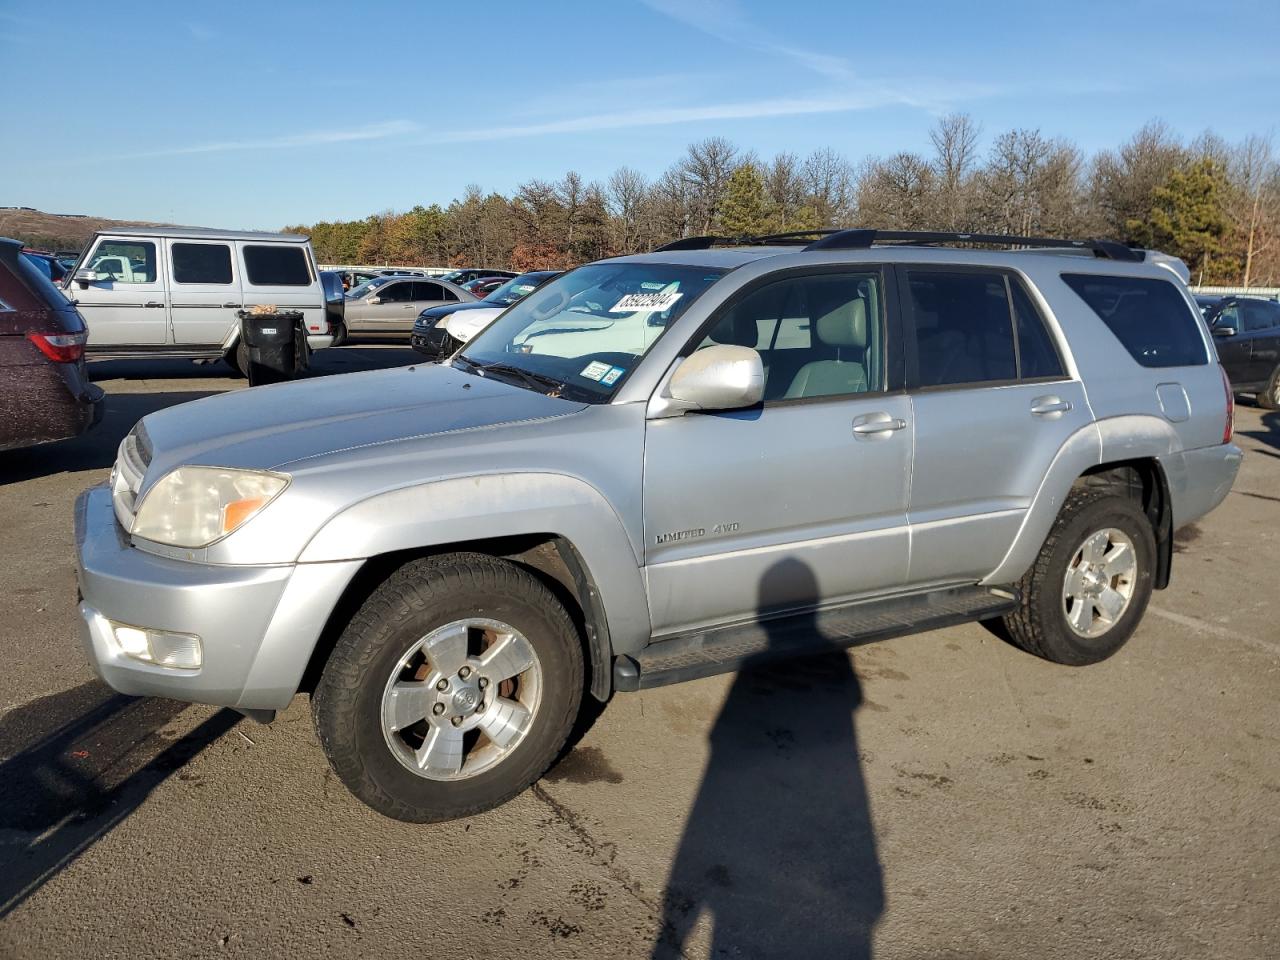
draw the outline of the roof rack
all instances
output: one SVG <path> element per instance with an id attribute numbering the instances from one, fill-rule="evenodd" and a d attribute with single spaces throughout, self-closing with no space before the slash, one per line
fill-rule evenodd
<path id="1" fill-rule="evenodd" d="M 878 242 L 911 245 L 946 244 L 975 244 L 1090 251 L 1098 258 L 1141 263 L 1145 258 L 1145 250 L 1131 248 L 1117 241 L 1095 238 L 1077 240 L 996 234 L 920 231 L 891 231 L 871 229 L 815 229 L 748 237 L 699 236 L 683 238 L 658 248 L 658 252 L 707 249 L 717 245 L 758 245 L 791 244 L 802 245 L 805 251 L 868 249 Z"/>

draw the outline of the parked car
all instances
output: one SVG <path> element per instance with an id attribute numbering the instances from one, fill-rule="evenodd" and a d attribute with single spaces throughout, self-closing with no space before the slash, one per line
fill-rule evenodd
<path id="1" fill-rule="evenodd" d="M 534 271 L 513 278 L 487 295 L 484 299 L 468 303 L 451 304 L 422 311 L 415 322 L 411 338 L 411 345 L 414 350 L 434 360 L 453 352 L 461 341 L 453 336 L 447 324 L 454 314 L 464 314 L 468 319 L 465 330 L 473 332 L 490 322 L 504 310 L 555 277 L 560 276 L 561 271 Z M 471 314 L 476 314 L 476 323 L 470 323 Z"/>
<path id="2" fill-rule="evenodd" d="M 89 381 L 84 360 L 85 323 L 75 308 L 24 253 L 18 241 L 0 238 L 0 450 L 23 447 L 79 435 L 101 421 L 104 396 L 102 389 Z"/>
<path id="3" fill-rule="evenodd" d="M 1205 316 L 1216 340 L 1218 356 L 1236 393 L 1255 394 L 1257 404 L 1268 409 L 1280 409 L 1280 303 L 1269 299 L 1241 296 L 1227 296 L 1205 308 Z"/>
<path id="4" fill-rule="evenodd" d="M 332 338 L 331 346 L 338 346 L 345 342 L 347 333 L 345 325 L 345 304 L 346 296 L 341 271 L 320 271 L 320 280 L 325 293 L 326 317 Z"/>
<path id="5" fill-rule="evenodd" d="M 513 278 L 518 275 L 512 271 L 483 268 L 467 268 L 452 270 L 435 278 L 458 284 L 465 283 L 479 278 L 499 276 L 507 278 Z"/>
<path id="6" fill-rule="evenodd" d="M 64 278 L 67 273 L 67 268 L 53 255 L 45 252 L 28 249 L 23 249 L 22 256 L 30 262 L 55 285 L 59 284 Z"/>
<path id="7" fill-rule="evenodd" d="M 329 346 L 333 342 L 326 317 L 325 296 L 308 239 L 299 235 L 184 228 L 155 227 L 97 232 L 63 288 L 76 301 L 90 328 L 87 350 L 90 357 L 224 359 L 243 374 L 248 367 L 247 347 L 241 342 L 238 312 L 264 303 L 286 311 L 301 311 L 311 350 Z"/>
<path id="8" fill-rule="evenodd" d="M 148 414 L 122 443 L 112 485 L 88 490 L 76 505 L 80 631 L 97 671 L 120 692 L 226 705 L 268 720 L 305 685 L 321 744 L 340 780 L 364 802 L 390 817 L 421 822 L 470 815 L 511 798 L 540 777 L 562 748 L 586 692 L 597 698 L 965 621 L 1002 618 L 1011 640 L 1049 661 L 1080 666 L 1111 657 L 1135 631 L 1153 590 L 1169 585 L 1175 527 L 1199 519 L 1228 495 L 1243 455 L 1232 442 L 1232 399 L 1207 326 L 1178 276 L 1121 244 L 855 230 L 815 233 L 795 244 L 713 248 L 714 238 L 687 238 L 653 253 L 602 261 L 570 271 L 509 308 L 450 361 L 221 395 Z M 923 245 L 940 241 L 1061 248 L 1061 255 Z"/>
<path id="9" fill-rule="evenodd" d="M 411 333 L 415 319 L 423 310 L 447 304 L 471 302 L 479 298 L 452 283 L 436 279 L 413 278 L 390 276 L 376 278 L 348 293 L 345 306 L 346 327 L 349 334 L 386 333 Z"/>

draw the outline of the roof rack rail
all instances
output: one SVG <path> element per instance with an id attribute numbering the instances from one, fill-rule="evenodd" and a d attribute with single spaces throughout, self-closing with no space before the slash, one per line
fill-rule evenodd
<path id="1" fill-rule="evenodd" d="M 1117 241 L 1093 238 L 1080 240 L 1018 236 L 1014 235 L 919 231 L 891 231 L 868 229 L 847 229 L 830 232 L 805 246 L 805 250 L 867 249 L 873 244 L 879 242 L 915 244 L 957 243 L 986 244 L 1019 247 L 1090 250 L 1096 257 L 1120 261 L 1141 262 L 1145 259 L 1145 250 L 1131 248 Z"/>
<path id="2" fill-rule="evenodd" d="M 654 252 L 697 250 L 708 249 L 717 244 L 723 244 L 736 242 L 731 238 L 727 238 L 710 235 L 696 236 L 684 237 L 655 248 Z"/>

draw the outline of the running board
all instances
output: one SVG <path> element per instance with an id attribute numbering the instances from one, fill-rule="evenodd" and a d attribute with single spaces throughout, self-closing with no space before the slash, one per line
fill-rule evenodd
<path id="1" fill-rule="evenodd" d="M 615 690 L 635 691 L 719 674 L 769 660 L 811 655 L 894 637 L 995 617 L 1015 609 L 1018 597 L 1011 590 L 969 586 L 859 602 L 821 610 L 682 635 L 654 643 L 638 653 L 615 657 L 613 675 Z"/>

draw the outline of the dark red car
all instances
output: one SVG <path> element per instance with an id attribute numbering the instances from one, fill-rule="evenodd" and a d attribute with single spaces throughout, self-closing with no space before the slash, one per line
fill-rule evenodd
<path id="1" fill-rule="evenodd" d="M 89 381 L 84 359 L 87 328 L 79 312 L 42 272 L 23 255 L 21 243 L 0 237 L 0 450 L 27 446 L 79 435 L 101 421 L 104 391 Z"/>

